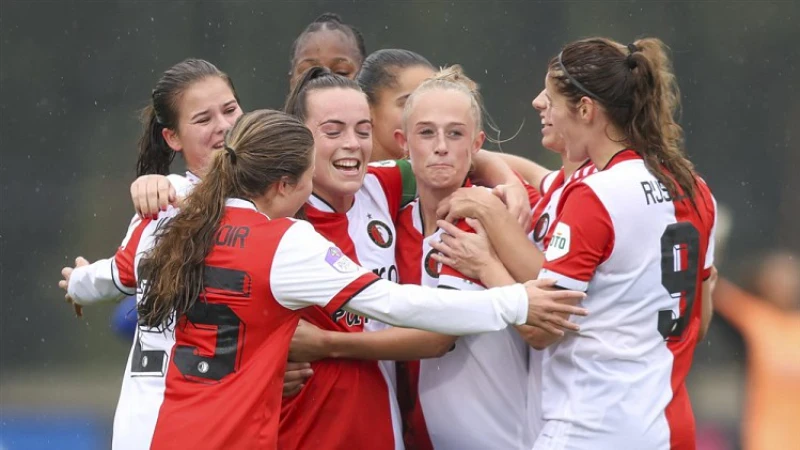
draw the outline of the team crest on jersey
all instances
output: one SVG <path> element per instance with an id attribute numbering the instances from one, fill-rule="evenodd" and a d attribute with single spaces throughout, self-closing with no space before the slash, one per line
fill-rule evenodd
<path id="1" fill-rule="evenodd" d="M 546 236 L 550 224 L 550 220 L 549 213 L 543 213 L 537 221 L 534 227 L 533 232 L 533 240 L 538 243 Z"/>
<path id="2" fill-rule="evenodd" d="M 370 238 L 376 245 L 382 248 L 389 248 L 393 242 L 393 235 L 391 229 L 384 223 L 378 220 L 373 220 L 367 224 L 367 231 Z"/>
<path id="3" fill-rule="evenodd" d="M 330 247 L 327 252 L 325 257 L 325 261 L 340 273 L 348 273 L 356 271 L 358 267 L 352 260 L 345 255 L 336 247 Z"/>
<path id="4" fill-rule="evenodd" d="M 440 268 L 439 263 L 434 259 L 432 257 L 433 254 L 438 253 L 438 251 L 431 249 L 425 257 L 424 262 L 424 268 L 427 274 L 432 278 L 437 279 L 439 278 Z"/>
<path id="5" fill-rule="evenodd" d="M 556 226 L 546 251 L 545 255 L 546 261 L 552 261 L 560 258 L 566 255 L 570 249 L 570 226 L 560 221 Z"/>

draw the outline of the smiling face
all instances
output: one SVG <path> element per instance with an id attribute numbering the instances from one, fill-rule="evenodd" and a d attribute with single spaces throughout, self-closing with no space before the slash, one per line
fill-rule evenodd
<path id="1" fill-rule="evenodd" d="M 405 124 L 405 132 L 398 132 L 397 137 L 399 142 L 409 153 L 414 173 L 421 188 L 427 187 L 433 189 L 456 189 L 462 185 L 468 174 L 472 160 L 472 155 L 480 149 L 485 135 L 479 130 L 473 111 L 472 100 L 468 94 L 454 89 L 437 88 L 416 94 Z"/>
<path id="2" fill-rule="evenodd" d="M 550 103 L 548 119 L 556 139 L 561 139 L 563 143 L 565 152 L 568 160 L 574 162 L 584 161 L 589 157 L 588 150 L 592 134 L 585 120 L 580 120 L 579 116 L 570 105 L 568 99 L 558 89 L 549 73 L 545 80 L 545 94 Z"/>
<path id="3" fill-rule="evenodd" d="M 242 114 L 242 111 L 229 84 L 223 78 L 212 76 L 193 82 L 180 96 L 176 105 L 178 125 L 176 130 L 164 129 L 162 133 L 169 146 L 176 152 L 182 152 L 188 169 L 199 176 L 205 173 L 210 164 L 212 152 L 223 148 L 224 136 Z"/>
<path id="4" fill-rule="evenodd" d="M 316 157 L 314 175 L 314 193 L 334 206 L 341 204 L 344 197 L 351 197 L 361 188 L 372 151 L 372 126 L 369 109 L 365 95 L 355 89 L 341 88 L 316 89 L 308 93 L 306 126 L 311 130 L 314 137 Z"/>
<path id="5" fill-rule="evenodd" d="M 560 136 L 553 131 L 551 119 L 552 109 L 552 105 L 546 94 L 546 90 L 542 90 L 532 102 L 533 107 L 538 111 L 541 119 L 542 129 L 541 128 L 542 137 L 541 142 L 543 147 L 555 152 L 560 153 L 564 153 L 564 143 Z"/>

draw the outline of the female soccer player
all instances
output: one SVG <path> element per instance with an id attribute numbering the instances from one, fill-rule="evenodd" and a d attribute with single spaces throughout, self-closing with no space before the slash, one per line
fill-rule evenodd
<path id="1" fill-rule="evenodd" d="M 503 328 L 506 323 L 534 322 L 535 286 L 517 286 L 473 296 L 393 284 L 358 266 L 304 222 L 288 219 L 302 206 L 311 190 L 314 159 L 314 140 L 306 127 L 295 119 L 274 111 L 257 111 L 244 116 L 236 123 L 201 184 L 189 195 L 180 212 L 161 229 L 156 247 L 141 260 L 136 277 L 145 281 L 139 310 L 142 324 L 153 329 L 172 329 L 176 343 L 162 379 L 167 386 L 162 400 L 148 409 L 158 418 L 150 430 L 129 422 L 140 433 L 137 441 L 141 447 L 276 448 L 281 384 L 288 344 L 298 320 L 297 310 L 315 304 L 333 313 L 341 308 L 400 325 L 417 326 L 452 333 L 489 331 Z M 129 242 L 120 252 L 134 253 L 139 242 Z M 146 220 L 137 228 L 141 230 L 159 223 Z M 122 397 L 139 400 L 138 393 L 123 392 Z M 574 297 L 583 294 L 571 292 L 559 296 Z M 560 311 L 581 310 L 577 308 L 558 307 Z M 218 426 L 208 427 L 209 420 Z"/>
<path id="2" fill-rule="evenodd" d="M 333 13 L 324 13 L 307 26 L 294 41 L 292 45 L 289 76 L 290 80 L 290 88 L 293 88 L 300 76 L 308 69 L 315 66 L 326 67 L 332 72 L 350 79 L 354 79 L 366 57 L 366 51 L 363 37 L 357 28 L 351 25 L 343 23 L 341 17 Z"/>
<path id="3" fill-rule="evenodd" d="M 406 437 L 411 448 L 429 448 L 432 440 L 436 448 L 462 448 L 466 445 L 475 447 L 518 448 L 532 443 L 522 419 L 525 414 L 526 357 L 523 342 L 510 331 L 470 337 L 456 345 L 456 350 L 443 358 L 432 360 L 424 372 L 421 393 L 427 412 L 424 420 L 418 403 L 411 418 L 414 424 Z M 440 270 L 430 258 L 430 241 L 438 238 L 435 212 L 439 201 L 464 184 L 474 154 L 479 151 L 484 138 L 481 129 L 481 109 L 475 84 L 465 77 L 459 67 L 453 67 L 424 82 L 410 97 L 400 118 L 403 132 L 398 135 L 398 146 L 410 155 L 419 189 L 419 199 L 401 211 L 397 227 L 397 257 L 401 283 L 438 286 Z M 294 354 L 308 360 L 329 357 L 361 359 L 406 360 L 442 355 L 451 348 L 456 338 L 416 330 L 400 329 L 354 334 L 320 331 L 310 326 L 301 326 L 292 345 Z M 449 287 L 471 285 L 455 272 L 449 279 Z M 477 390 L 496 390 L 496 395 L 471 395 Z M 503 361 L 503 371 L 497 370 L 496 361 Z M 425 419 L 430 419 L 429 434 L 425 431 Z M 412 398 L 400 398 L 417 402 L 416 388 Z M 412 395 L 403 391 L 401 396 Z M 408 375 L 400 371 L 398 376 Z"/>
<path id="4" fill-rule="evenodd" d="M 402 127 L 402 117 L 405 104 L 411 93 L 425 80 L 436 74 L 436 68 L 426 59 L 417 53 L 403 49 L 382 49 L 372 53 L 365 59 L 356 79 L 367 97 L 373 122 L 373 152 L 372 157 L 374 161 L 405 158 L 404 149 L 395 141 L 394 132 Z"/>
<path id="5" fill-rule="evenodd" d="M 582 332 L 554 339 L 543 364 L 543 406 L 545 425 L 536 442 L 535 449 L 620 448 L 694 448 L 694 422 L 684 382 L 698 337 L 709 316 L 701 305 L 709 292 L 708 279 L 712 270 L 716 214 L 713 196 L 683 155 L 681 127 L 672 118 L 678 105 L 677 88 L 663 44 L 659 39 L 643 39 L 625 46 L 607 39 L 595 38 L 570 43 L 549 65 L 545 91 L 552 104 L 551 129 L 564 139 L 567 156 L 574 162 L 588 157 L 600 171 L 566 187 L 549 241 L 541 276 L 558 278 L 560 287 L 586 290 L 589 295 L 582 304 L 599 313 L 581 322 Z M 447 205 L 453 217 L 462 215 L 458 200 Z"/>

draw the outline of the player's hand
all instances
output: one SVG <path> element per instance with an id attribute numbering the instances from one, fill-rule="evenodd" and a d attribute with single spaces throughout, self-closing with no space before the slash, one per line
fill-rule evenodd
<path id="1" fill-rule="evenodd" d="M 169 205 L 177 206 L 178 198 L 176 191 L 167 178 L 162 175 L 145 175 L 136 179 L 131 186 L 130 191 L 132 200 L 137 214 L 143 218 L 156 218 L 160 211 L 165 211 Z"/>
<path id="2" fill-rule="evenodd" d="M 289 355 L 289 360 L 296 362 L 312 362 L 327 357 L 323 350 L 324 345 L 323 341 L 325 332 L 317 327 L 301 319 L 290 344 Z"/>
<path id="3" fill-rule="evenodd" d="M 310 363 L 300 362 L 292 362 L 288 362 L 284 377 L 283 392 L 283 397 L 290 397 L 298 394 L 305 384 L 305 383 L 313 374 Z"/>
<path id="4" fill-rule="evenodd" d="M 515 184 L 498 185 L 492 191 L 506 206 L 507 210 L 515 217 L 525 232 L 529 231 L 531 219 L 531 208 L 529 196 L 526 188 L 521 183 Z"/>
<path id="5" fill-rule="evenodd" d="M 74 269 L 75 268 L 88 265 L 89 263 L 87 260 L 80 256 L 75 259 L 75 267 L 66 267 L 62 268 L 61 272 L 63 279 L 59 281 L 58 286 L 68 292 L 70 278 Z M 67 303 L 71 304 L 76 315 L 76 317 L 82 317 L 82 306 L 76 303 L 69 294 L 65 294 L 65 299 Z"/>
<path id="6" fill-rule="evenodd" d="M 479 221 L 475 219 L 467 218 L 466 222 L 476 233 L 467 232 L 448 222 L 441 220 L 437 221 L 437 226 L 444 231 L 441 236 L 441 241 L 431 241 L 431 246 L 440 253 L 434 253 L 430 256 L 438 262 L 449 266 L 470 278 L 479 279 L 483 269 L 498 259 L 489 241 L 485 230 Z"/>
<path id="7" fill-rule="evenodd" d="M 506 208 L 502 201 L 488 189 L 482 188 L 461 188 L 440 202 L 437 209 L 437 216 L 440 218 L 452 223 L 459 219 L 470 217 L 477 218 L 488 217 L 492 214 L 501 213 L 505 213 Z"/>
<path id="8" fill-rule="evenodd" d="M 585 316 L 589 313 L 586 309 L 576 306 L 586 296 L 583 292 L 564 290 L 547 290 L 555 285 L 556 280 L 545 279 L 525 282 L 525 287 L 528 293 L 529 305 L 527 324 L 541 328 L 557 336 L 563 336 L 565 331 L 580 331 L 578 325 L 568 321 L 569 315 Z"/>

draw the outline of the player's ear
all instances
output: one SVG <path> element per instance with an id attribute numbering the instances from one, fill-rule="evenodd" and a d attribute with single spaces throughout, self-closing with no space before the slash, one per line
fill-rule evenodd
<path id="1" fill-rule="evenodd" d="M 408 156 L 409 152 L 407 145 L 408 141 L 405 132 L 401 129 L 396 129 L 394 132 L 394 138 L 397 143 L 404 151 L 405 156 Z"/>
<path id="2" fill-rule="evenodd" d="M 177 152 L 182 151 L 182 143 L 180 138 L 176 132 L 168 128 L 162 128 L 162 136 L 169 147 L 173 150 Z"/>

